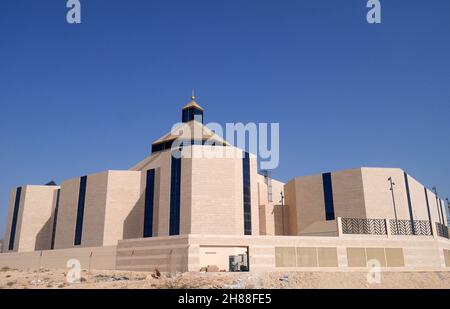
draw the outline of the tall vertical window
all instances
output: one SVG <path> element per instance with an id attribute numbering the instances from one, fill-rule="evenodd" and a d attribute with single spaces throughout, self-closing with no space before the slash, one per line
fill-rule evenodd
<path id="1" fill-rule="evenodd" d="M 431 213 L 430 209 L 428 195 L 427 190 L 424 186 L 425 197 L 427 210 L 428 216 L 430 223 L 432 222 Z"/>
<path id="2" fill-rule="evenodd" d="M 145 238 L 149 237 L 153 237 L 153 224 L 154 202 L 155 180 L 155 171 L 156 170 L 152 169 L 147 171 L 146 184 L 145 201 L 144 224 L 144 230 L 143 237 Z"/>
<path id="3" fill-rule="evenodd" d="M 171 180 L 170 203 L 170 214 L 169 235 L 171 236 L 180 235 L 180 202 L 181 180 L 181 158 L 175 158 L 172 154 L 171 165 Z"/>
<path id="4" fill-rule="evenodd" d="M 85 200 L 86 194 L 87 180 L 87 176 L 84 176 L 80 178 L 79 196 L 78 201 L 77 213 L 76 222 L 75 234 L 74 245 L 76 246 L 81 245 L 82 236 L 82 232 L 84 216 Z"/>
<path id="5" fill-rule="evenodd" d="M 443 224 L 443 222 L 441 220 L 442 216 L 441 215 L 441 211 L 438 200 L 438 196 L 436 195 L 435 194 L 436 206 L 438 214 L 438 217 L 439 223 Z"/>
<path id="6" fill-rule="evenodd" d="M 335 220 L 334 203 L 333 197 L 332 180 L 331 173 L 324 173 L 323 175 L 322 173 L 323 187 L 324 196 L 325 212 L 325 216 L 327 221 L 330 221 Z"/>
<path id="7" fill-rule="evenodd" d="M 8 250 L 13 250 L 14 248 L 15 237 L 17 225 L 18 215 L 19 211 L 20 203 L 22 188 L 20 187 L 16 189 L 15 204 L 14 202 L 13 216 L 11 224 L 10 237 Z"/>
<path id="8" fill-rule="evenodd" d="M 444 212 L 447 218 L 447 224 L 450 228 L 450 205 L 447 204 L 446 201 L 443 200 L 442 202 L 444 205 Z"/>
<path id="9" fill-rule="evenodd" d="M 440 211 L 441 215 L 442 223 L 443 224 L 445 225 L 444 210 L 442 206 L 442 201 L 439 197 L 439 203 Z"/>
<path id="10" fill-rule="evenodd" d="M 406 188 L 407 198 L 409 213 L 411 222 L 412 230 L 413 235 L 415 235 L 415 227 L 413 223 L 414 222 L 414 218 L 412 205 L 410 193 L 409 183 L 408 178 L 408 176 L 405 172 L 404 174 L 405 186 Z"/>
<path id="11" fill-rule="evenodd" d="M 251 208 L 251 196 L 250 161 L 250 157 L 248 152 L 244 152 L 243 163 L 243 195 L 244 217 L 244 231 L 245 235 L 252 235 L 252 231 Z"/>
<path id="12" fill-rule="evenodd" d="M 56 202 L 54 216 L 53 224 L 52 229 L 51 246 L 51 250 L 55 249 L 54 248 L 55 243 L 56 231 L 58 215 L 59 206 L 60 196 L 60 189 L 58 189 L 57 192 Z"/>

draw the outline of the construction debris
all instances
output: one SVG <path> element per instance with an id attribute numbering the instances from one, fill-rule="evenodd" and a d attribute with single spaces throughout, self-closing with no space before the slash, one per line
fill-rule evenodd
<path id="1" fill-rule="evenodd" d="M 280 282 L 281 281 L 285 283 L 289 283 L 289 276 L 286 274 L 284 275 L 280 278 Z"/>
<path id="2" fill-rule="evenodd" d="M 210 265 L 208 266 L 206 271 L 209 273 L 214 272 L 219 272 L 219 268 L 215 265 Z"/>
<path id="3" fill-rule="evenodd" d="M 245 289 L 245 284 L 242 279 L 237 279 L 234 283 L 230 285 L 226 284 L 222 287 L 225 289 Z"/>

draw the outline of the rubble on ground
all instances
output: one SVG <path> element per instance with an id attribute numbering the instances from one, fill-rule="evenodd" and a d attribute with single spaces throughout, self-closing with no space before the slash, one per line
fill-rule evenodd
<path id="1" fill-rule="evenodd" d="M 66 278 L 67 271 L 42 269 L 38 271 L 34 270 L 17 270 L 6 268 L 0 271 L 0 289 L 44 289 L 48 288 L 61 289 L 196 289 L 260 289 L 305 288 L 309 289 L 316 288 L 368 288 L 372 289 L 387 288 L 450 288 L 450 272 L 446 271 L 412 272 L 382 272 L 380 284 L 372 284 L 367 281 L 367 272 L 361 272 L 277 272 L 255 273 L 236 273 L 208 272 L 207 268 L 205 272 L 179 273 L 162 273 L 156 270 L 152 272 L 106 271 L 83 271 L 80 283 L 69 283 Z M 210 268 L 210 270 L 218 270 L 218 268 Z"/>

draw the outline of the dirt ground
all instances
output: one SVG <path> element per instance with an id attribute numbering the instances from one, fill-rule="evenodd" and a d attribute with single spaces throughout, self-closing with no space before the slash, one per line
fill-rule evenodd
<path id="1" fill-rule="evenodd" d="M 176 288 L 187 289 L 242 289 L 286 288 L 290 289 L 315 288 L 368 288 L 372 289 L 387 288 L 410 288 L 414 289 L 427 288 L 433 288 L 446 289 L 450 288 L 450 272 L 399 272 L 381 273 L 379 283 L 369 283 L 367 279 L 367 273 L 359 272 L 279 272 L 257 273 L 201 273 L 167 274 L 117 271 L 82 271 L 80 283 L 68 284 L 65 271 L 43 269 L 39 271 L 27 271 L 4 268 L 0 271 L 0 289 L 85 289 L 172 289 Z"/>

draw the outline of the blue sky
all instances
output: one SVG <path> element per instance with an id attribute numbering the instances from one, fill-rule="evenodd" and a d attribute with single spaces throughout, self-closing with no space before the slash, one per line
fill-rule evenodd
<path id="1" fill-rule="evenodd" d="M 410 0 L 382 1 L 382 25 L 368 25 L 366 18 L 366 0 L 221 0 L 82 0 L 82 25 L 66 24 L 65 0 L 1 0 L 0 9 L 0 236 L 4 233 L 10 188 L 25 184 L 43 184 L 51 180 L 59 181 L 109 169 L 126 169 L 149 154 L 151 142 L 169 130 L 173 123 L 180 120 L 180 109 L 189 99 L 191 89 L 196 88 L 199 103 L 206 109 L 206 121 L 229 122 L 280 122 L 281 162 L 273 177 L 286 181 L 297 176 L 362 166 L 400 167 L 429 187 L 436 185 L 443 198 L 450 195 L 450 0 Z"/>

